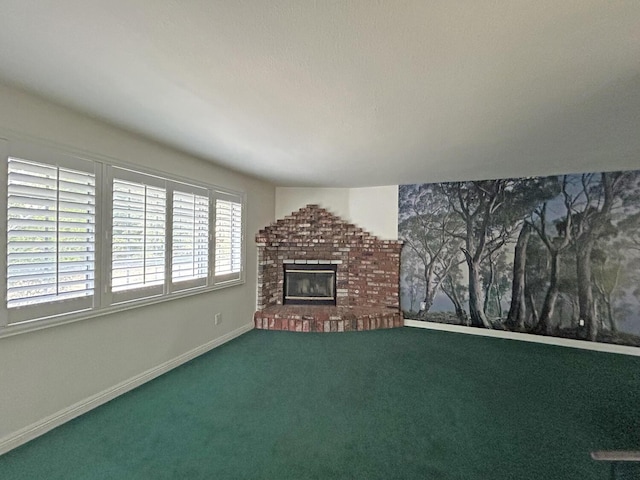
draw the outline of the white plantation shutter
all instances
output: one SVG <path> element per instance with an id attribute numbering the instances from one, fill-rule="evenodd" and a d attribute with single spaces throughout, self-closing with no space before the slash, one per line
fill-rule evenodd
<path id="1" fill-rule="evenodd" d="M 6 157 L 5 171 L 0 171 L 0 196 L 6 197 L 6 241 L 0 241 L 0 265 L 7 275 L 0 275 L 0 287 L 6 301 L 0 308 L 0 335 L 4 329 L 29 329 L 42 319 L 49 324 L 161 301 L 234 285 L 244 280 L 244 194 L 185 179 L 171 178 L 159 173 L 143 172 L 66 152 L 25 142 L 0 140 L 0 155 Z"/>
<path id="2" fill-rule="evenodd" d="M 203 190 L 199 194 L 174 190 L 173 195 L 172 222 L 172 283 L 179 283 L 186 288 L 206 284 L 209 270 L 209 199 L 207 190 Z"/>
<path id="3" fill-rule="evenodd" d="M 162 293 L 165 280 L 166 218 L 166 189 L 143 181 L 132 181 L 128 179 L 114 178 L 112 190 L 111 281 L 111 288 L 115 301 L 127 300 Z M 151 183 L 159 183 L 155 177 Z"/>
<path id="4" fill-rule="evenodd" d="M 95 273 L 96 190 L 95 173 L 10 157 L 8 163 L 7 242 L 7 305 L 9 309 L 54 303 L 58 304 L 47 313 L 51 315 L 76 309 L 90 308 L 93 302 Z M 18 321 L 29 317 L 17 315 Z"/>
<path id="5" fill-rule="evenodd" d="M 223 280 L 237 279 L 241 278 L 242 266 L 242 204 L 241 199 L 230 199 L 226 196 L 220 198 L 216 198 L 215 223 L 215 276 L 217 280 Z"/>

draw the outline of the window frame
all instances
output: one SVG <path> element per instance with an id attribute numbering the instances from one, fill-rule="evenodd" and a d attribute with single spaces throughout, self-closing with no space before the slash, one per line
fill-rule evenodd
<path id="1" fill-rule="evenodd" d="M 189 290 L 196 288 L 204 288 L 212 285 L 211 277 L 213 256 L 214 249 L 213 242 L 213 234 L 215 222 L 215 212 L 212 212 L 211 203 L 211 195 L 212 189 L 182 182 L 172 181 L 167 184 L 169 184 L 168 200 L 170 198 L 169 220 L 171 223 L 170 235 L 168 235 L 168 248 L 171 252 L 171 255 L 167 262 L 168 274 L 169 281 L 168 286 L 169 293 L 179 292 Z M 197 196 L 206 196 L 207 200 L 207 216 L 208 220 L 207 243 L 207 272 L 205 277 L 189 280 L 174 280 L 173 275 L 173 233 L 174 227 L 173 208 L 174 194 L 176 191 Z"/>
<path id="2" fill-rule="evenodd" d="M 145 298 L 151 298 L 165 294 L 166 290 L 167 239 L 167 203 L 168 197 L 165 182 L 162 178 L 111 165 L 106 165 L 106 179 L 109 187 L 103 194 L 106 224 L 105 228 L 104 268 L 109 272 L 109 276 L 104 295 L 104 302 L 109 305 L 115 305 Z M 114 292 L 112 283 L 113 275 L 113 183 L 115 179 L 165 189 L 165 239 L 164 274 L 163 283 L 159 285 L 150 285 L 132 289 L 126 289 Z"/>
<path id="3" fill-rule="evenodd" d="M 244 281 L 245 269 L 245 259 L 246 255 L 245 248 L 246 243 L 245 238 L 245 207 L 242 195 L 232 193 L 227 191 L 216 190 L 212 197 L 212 207 L 214 218 L 214 225 L 213 239 L 214 249 L 213 253 L 214 257 L 213 274 L 214 281 L 218 284 L 227 284 L 235 282 L 240 282 Z M 241 206 L 241 224 L 240 269 L 237 273 L 233 271 L 229 273 L 215 276 L 215 258 L 217 245 L 216 242 L 216 204 L 218 200 L 227 201 L 234 203 L 239 203 Z"/>
<path id="4" fill-rule="evenodd" d="M 11 325 L 34 321 L 38 319 L 91 310 L 95 308 L 101 287 L 101 271 L 100 258 L 102 245 L 101 238 L 102 213 L 98 207 L 98 199 L 101 193 L 101 170 L 95 162 L 90 163 L 73 156 L 62 153 L 36 147 L 32 145 L 20 144 L 10 149 L 5 156 L 5 166 L 3 170 L 3 223 L 5 227 L 4 248 L 2 252 L 4 273 L 3 292 L 3 307 L 6 311 L 6 325 Z M 9 308 L 7 304 L 8 260 L 8 168 L 10 158 L 42 164 L 53 167 L 71 169 L 95 175 L 95 204 L 94 277 L 93 295 L 84 297 L 57 300 Z"/>
<path id="5" fill-rule="evenodd" d="M 10 157 L 85 171 L 92 167 L 95 174 L 95 246 L 94 287 L 93 302 L 89 308 L 56 310 L 56 301 L 8 309 L 7 304 L 7 232 L 0 244 L 0 268 L 4 273 L 0 279 L 2 302 L 0 306 L 0 338 L 6 336 L 109 314 L 143 306 L 213 291 L 245 283 L 246 257 L 245 229 L 246 225 L 246 193 L 229 189 L 97 155 L 74 151 L 66 147 L 39 143 L 31 139 L 17 140 L 0 138 L 0 157 L 5 162 L 0 172 L 0 219 L 6 230 L 8 217 L 8 161 Z M 113 198 L 113 186 L 114 170 L 118 179 L 120 173 L 127 171 L 125 181 L 137 178 L 165 185 L 165 258 L 164 281 L 161 291 L 157 289 L 144 292 L 132 289 L 137 294 L 125 295 L 111 291 Z M 205 191 L 208 196 L 208 264 L 206 282 L 201 279 L 174 282 L 172 278 L 173 191 L 202 195 Z M 215 200 L 219 195 L 230 197 L 241 203 L 241 270 L 232 278 L 215 277 Z"/>

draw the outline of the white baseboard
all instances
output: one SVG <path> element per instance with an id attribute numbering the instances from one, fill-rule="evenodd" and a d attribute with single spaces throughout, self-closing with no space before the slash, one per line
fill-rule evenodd
<path id="1" fill-rule="evenodd" d="M 94 395 L 26 427 L 1 439 L 0 440 L 0 455 L 5 453 L 73 419 L 169 371 L 253 329 L 255 325 L 251 322 L 229 333 L 217 338 L 179 356 Z"/>
<path id="2" fill-rule="evenodd" d="M 423 321 L 407 319 L 404 319 L 405 326 L 458 333 L 470 334 L 489 337 L 509 339 L 544 344 L 582 349 L 603 352 L 629 355 L 634 356 L 640 356 L 640 348 L 636 347 L 586 341 L 563 338 L 497 330 L 491 330 L 482 328 Z"/>

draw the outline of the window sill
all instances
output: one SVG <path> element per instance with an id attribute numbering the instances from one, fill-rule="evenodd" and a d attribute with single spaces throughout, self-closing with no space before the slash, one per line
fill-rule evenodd
<path id="1" fill-rule="evenodd" d="M 175 292 L 171 294 L 130 301 L 117 304 L 102 308 L 98 308 L 89 310 L 84 310 L 52 317 L 41 318 L 8 325 L 0 328 L 0 339 L 12 336 L 76 322 L 97 317 L 118 313 L 137 308 L 156 304 L 201 294 L 209 293 L 225 289 L 231 287 L 242 285 L 246 283 L 245 278 L 227 281 L 211 287 L 197 288 Z"/>

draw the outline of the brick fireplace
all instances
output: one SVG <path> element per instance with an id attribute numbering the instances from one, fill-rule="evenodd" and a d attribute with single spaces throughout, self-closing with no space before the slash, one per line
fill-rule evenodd
<path id="1" fill-rule="evenodd" d="M 338 332 L 398 327 L 403 325 L 399 299 L 400 253 L 403 242 L 380 239 L 345 221 L 317 205 L 309 205 L 261 230 L 256 236 L 258 251 L 258 309 L 254 315 L 255 327 L 261 329 L 309 332 Z"/>

